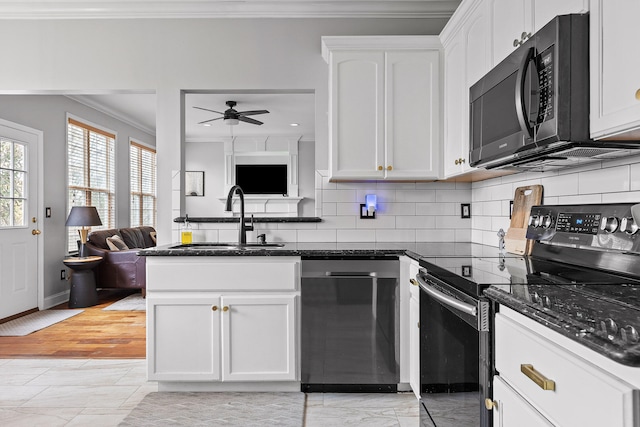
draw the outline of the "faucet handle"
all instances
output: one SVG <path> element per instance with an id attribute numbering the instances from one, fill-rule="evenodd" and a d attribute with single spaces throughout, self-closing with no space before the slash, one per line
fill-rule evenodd
<path id="1" fill-rule="evenodd" d="M 262 244 L 266 244 L 266 234 L 262 233 L 264 234 L 258 234 L 257 237 L 259 243 Z"/>

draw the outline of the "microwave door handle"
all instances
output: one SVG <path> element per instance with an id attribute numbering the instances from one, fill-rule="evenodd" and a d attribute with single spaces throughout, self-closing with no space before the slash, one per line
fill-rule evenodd
<path id="1" fill-rule="evenodd" d="M 527 115 L 527 111 L 524 94 L 526 83 L 526 72 L 529 62 L 535 58 L 535 48 L 531 47 L 527 51 L 526 55 L 524 56 L 519 68 L 516 80 L 515 101 L 516 111 L 519 123 L 521 128 L 529 137 L 533 138 L 533 130 L 528 121 L 526 115 Z"/>

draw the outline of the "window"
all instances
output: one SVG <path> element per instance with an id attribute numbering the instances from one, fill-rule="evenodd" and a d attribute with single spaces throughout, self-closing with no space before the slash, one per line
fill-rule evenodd
<path id="1" fill-rule="evenodd" d="M 26 181 L 27 177 L 26 166 L 27 147 L 22 143 L 2 138 L 0 140 L 0 228 L 18 227 L 22 227 L 26 226 Z"/>
<path id="2" fill-rule="evenodd" d="M 130 142 L 130 186 L 131 190 L 130 215 L 130 227 L 141 226 L 156 226 L 156 151 L 152 149 L 134 142 Z"/>
<path id="3" fill-rule="evenodd" d="M 102 228 L 115 228 L 115 162 L 114 158 L 115 144 L 115 134 L 106 131 L 69 118 L 67 135 L 68 189 L 68 210 L 73 206 L 96 206 L 103 224 Z M 68 250 L 71 252 L 77 250 L 76 242 L 78 238 L 76 229 L 69 227 Z"/>

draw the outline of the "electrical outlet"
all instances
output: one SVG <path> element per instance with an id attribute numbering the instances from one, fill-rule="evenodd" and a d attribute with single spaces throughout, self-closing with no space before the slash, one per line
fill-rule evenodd
<path id="1" fill-rule="evenodd" d="M 64 269 L 62 269 L 60 273 L 60 280 L 66 280 L 66 270 Z"/>

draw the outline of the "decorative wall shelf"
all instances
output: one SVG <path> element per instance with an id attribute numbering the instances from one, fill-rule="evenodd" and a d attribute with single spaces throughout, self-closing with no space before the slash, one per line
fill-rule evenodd
<path id="1" fill-rule="evenodd" d="M 245 209 L 245 215 L 266 216 L 281 216 L 298 217 L 298 203 L 305 198 L 302 197 L 294 197 L 278 195 L 273 196 L 263 195 L 256 196 L 252 195 L 244 195 Z M 234 195 L 233 204 L 233 214 L 239 214 L 240 210 L 240 198 Z M 222 204 L 226 203 L 226 198 L 219 198 Z"/>

